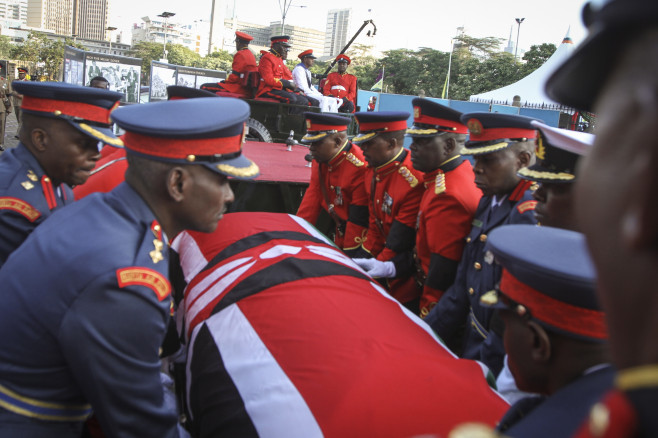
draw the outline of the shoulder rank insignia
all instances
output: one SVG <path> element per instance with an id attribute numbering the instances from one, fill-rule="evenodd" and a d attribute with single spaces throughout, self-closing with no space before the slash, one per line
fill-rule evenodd
<path id="1" fill-rule="evenodd" d="M 20 214 L 27 218 L 31 222 L 33 222 L 41 216 L 41 213 L 35 208 L 26 202 L 22 200 L 17 198 L 7 197 L 0 197 L 0 210 L 11 210 Z"/>
<path id="2" fill-rule="evenodd" d="M 364 165 L 365 164 L 354 155 L 351 152 L 346 155 L 347 160 L 351 163 L 357 167 L 360 167 Z"/>
<path id="3" fill-rule="evenodd" d="M 154 291 L 159 302 L 168 297 L 171 291 L 171 286 L 168 280 L 160 273 L 151 269 L 140 267 L 133 267 L 129 268 L 123 268 L 116 271 L 118 283 L 119 287 L 138 285 L 144 286 Z"/>
<path id="4" fill-rule="evenodd" d="M 404 178 L 409 184 L 412 188 L 417 186 L 418 182 L 417 178 L 411 173 L 407 167 L 403 166 L 401 166 L 398 171 Z"/>
<path id="5" fill-rule="evenodd" d="M 25 190 L 30 190 L 34 188 L 34 184 L 33 184 L 29 181 L 23 181 L 25 182 L 21 182 L 21 187 L 22 185 Z"/>
<path id="6" fill-rule="evenodd" d="M 39 178 L 38 177 L 33 170 L 28 170 L 27 175 L 28 179 L 34 182 L 38 181 Z"/>
<path id="7" fill-rule="evenodd" d="M 533 200 L 529 200 L 520 204 L 516 207 L 518 211 L 522 214 L 530 210 L 534 210 L 537 203 L 537 201 Z"/>
<path id="8" fill-rule="evenodd" d="M 435 188 L 434 190 L 437 195 L 442 193 L 446 191 L 445 176 L 445 174 L 441 171 L 439 171 L 436 177 L 435 184 Z"/>

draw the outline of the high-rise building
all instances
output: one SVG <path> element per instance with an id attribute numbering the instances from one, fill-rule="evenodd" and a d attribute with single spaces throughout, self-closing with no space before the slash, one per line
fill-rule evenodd
<path id="1" fill-rule="evenodd" d="M 352 9 L 334 9 L 328 11 L 324 44 L 324 51 L 323 56 L 331 58 L 337 56 L 346 44 L 347 44 L 349 37 L 350 22 L 352 13 Z"/>
<path id="2" fill-rule="evenodd" d="M 312 29 L 293 25 L 285 24 L 285 28 L 282 32 L 280 20 L 275 22 L 271 22 L 269 28 L 270 32 L 270 36 L 281 35 L 289 35 L 291 47 L 288 54 L 288 59 L 296 59 L 299 53 L 308 49 L 313 49 L 315 56 L 320 58 L 324 53 L 324 47 L 325 33 L 319 30 Z M 268 37 L 267 45 L 269 48 L 270 42 Z"/>
<path id="3" fill-rule="evenodd" d="M 27 9 L 27 26 L 43 30 L 47 30 L 60 35 L 72 35 L 72 28 L 74 12 L 74 0 L 28 0 Z"/>
<path id="4" fill-rule="evenodd" d="M 22 24 L 27 25 L 27 0 L 0 0 L 0 19 L 11 20 L 19 21 Z"/>
<path id="5" fill-rule="evenodd" d="M 109 0 L 74 0 L 73 8 L 74 12 L 72 27 L 72 34 L 80 38 L 99 40 L 105 40 L 112 36 L 108 30 Z"/>
<path id="6" fill-rule="evenodd" d="M 132 41 L 133 45 L 140 41 L 154 42 L 163 44 L 163 51 L 165 44 L 165 37 L 167 46 L 171 44 L 179 44 L 183 45 L 191 50 L 195 51 L 197 39 L 195 33 L 194 26 L 190 25 L 181 25 L 180 23 L 172 22 L 162 17 L 157 17 L 151 18 L 147 16 L 142 18 L 143 22 L 138 25 L 134 23 L 132 31 Z"/>

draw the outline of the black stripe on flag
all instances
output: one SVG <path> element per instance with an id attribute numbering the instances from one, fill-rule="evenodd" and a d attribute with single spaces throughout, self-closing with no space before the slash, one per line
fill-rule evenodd
<path id="1" fill-rule="evenodd" d="M 208 327 L 204 324 L 200 329 L 193 346 L 192 361 L 190 365 L 190 373 L 192 380 L 190 388 L 190 409 L 194 419 L 192 426 L 192 435 L 196 437 L 232 437 L 257 438 L 258 434 L 253 423 L 245 409 L 245 405 L 238 390 L 226 369 L 220 352 Z"/>
<path id="2" fill-rule="evenodd" d="M 281 240 L 302 241 L 310 243 L 319 244 L 330 246 L 326 241 L 317 238 L 305 233 L 289 231 L 269 231 L 256 234 L 243 238 L 228 246 L 220 252 L 208 262 L 201 272 L 209 270 L 222 261 L 240 253 L 269 242 L 273 240 Z"/>
<path id="3" fill-rule="evenodd" d="M 289 282 L 312 278 L 334 276 L 349 276 L 367 281 L 371 281 L 370 277 L 354 269 L 334 261 L 302 259 L 290 256 L 251 275 L 232 288 L 217 304 L 211 314 L 217 313 L 240 300 L 260 292 L 265 289 Z"/>

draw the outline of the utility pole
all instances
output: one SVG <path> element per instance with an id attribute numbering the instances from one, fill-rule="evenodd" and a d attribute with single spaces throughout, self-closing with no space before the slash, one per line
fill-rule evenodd
<path id="1" fill-rule="evenodd" d="M 160 17 L 164 19 L 164 37 L 163 50 L 163 54 L 162 59 L 166 59 L 167 57 L 166 45 L 167 43 L 167 37 L 168 19 L 176 15 L 175 13 L 165 11 L 157 16 Z"/>
<path id="2" fill-rule="evenodd" d="M 109 54 L 112 54 L 112 32 L 118 29 L 116 28 L 118 27 L 109 26 L 105 28 L 107 29 L 105 30 L 109 32 Z M 77 37 L 77 35 L 74 36 Z"/>
<path id="3" fill-rule="evenodd" d="M 515 49 L 515 60 L 517 60 L 518 46 L 520 30 L 521 23 L 526 19 L 524 18 L 516 18 L 516 22 L 518 23 L 517 38 Z"/>

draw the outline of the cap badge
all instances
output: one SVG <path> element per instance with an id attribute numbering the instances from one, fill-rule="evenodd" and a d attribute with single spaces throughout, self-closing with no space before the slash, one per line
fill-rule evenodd
<path id="1" fill-rule="evenodd" d="M 468 130 L 473 134 L 475 135 L 479 135 L 483 132 L 483 127 L 480 121 L 476 119 L 470 119 L 467 123 Z"/>
<path id="2" fill-rule="evenodd" d="M 543 139 L 541 135 L 540 134 L 537 138 L 536 143 L 536 155 L 538 159 L 544 160 L 546 151 L 545 147 L 543 143 Z"/>
<path id="3" fill-rule="evenodd" d="M 307 131 L 308 130 L 312 129 L 311 128 L 311 121 L 307 119 L 306 122 Z"/>
<path id="4" fill-rule="evenodd" d="M 416 119 L 420 117 L 420 107 L 414 107 L 414 118 L 416 118 Z"/>

